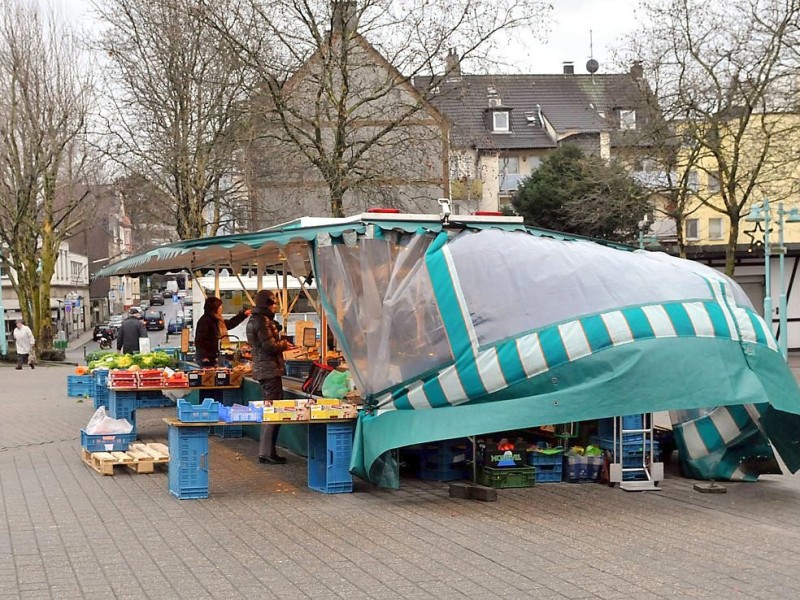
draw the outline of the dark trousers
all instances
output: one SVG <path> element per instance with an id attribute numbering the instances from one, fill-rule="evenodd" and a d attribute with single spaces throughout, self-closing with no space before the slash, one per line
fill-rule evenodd
<path id="1" fill-rule="evenodd" d="M 27 353 L 25 354 L 18 354 L 17 357 L 17 368 L 21 368 L 27 365 L 28 364 L 29 354 Z"/>
<path id="2" fill-rule="evenodd" d="M 280 425 L 267 425 L 262 427 L 259 445 L 259 456 L 274 456 L 276 453 L 276 443 L 279 435 Z M 258 381 L 262 389 L 263 399 L 269 401 L 282 399 L 283 395 L 282 378 L 280 376 L 272 378 Z"/>

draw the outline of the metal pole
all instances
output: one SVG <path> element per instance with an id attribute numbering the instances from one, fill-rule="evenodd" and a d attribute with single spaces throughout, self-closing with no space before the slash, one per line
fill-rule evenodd
<path id="1" fill-rule="evenodd" d="M 0 327 L 2 327 L 2 331 L 0 337 L 0 354 L 7 355 L 8 351 L 6 333 L 6 323 L 2 292 L 2 262 L 3 256 L 0 252 Z"/>
<path id="2" fill-rule="evenodd" d="M 779 311 L 779 337 L 778 341 L 780 352 L 786 361 L 788 354 L 788 334 L 787 303 L 784 267 L 785 269 L 784 260 L 785 251 L 784 242 L 784 213 L 783 202 L 780 202 L 778 211 L 779 219 L 779 276 L 780 280 Z"/>
<path id="3" fill-rule="evenodd" d="M 774 336 L 774 331 L 772 311 L 771 286 L 770 259 L 770 210 L 768 198 L 765 198 L 763 203 L 764 235 L 765 269 L 765 287 L 764 310 L 764 317 L 768 325 L 770 331 Z"/>

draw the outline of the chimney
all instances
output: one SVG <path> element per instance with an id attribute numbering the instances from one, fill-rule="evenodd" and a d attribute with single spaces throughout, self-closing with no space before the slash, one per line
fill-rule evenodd
<path id="1" fill-rule="evenodd" d="M 574 74 L 574 63 L 570 61 L 571 62 L 563 62 L 563 74 L 567 75 L 571 75 Z"/>
<path id="2" fill-rule="evenodd" d="M 357 12 L 357 2 L 354 0 L 332 0 L 331 4 L 332 12 L 332 25 L 331 30 L 334 35 L 346 33 L 354 33 L 357 28 L 358 13 Z"/>
<path id="3" fill-rule="evenodd" d="M 446 77 L 458 78 L 461 77 L 460 58 L 452 47 L 448 52 L 447 56 L 445 60 Z"/>
<path id="4" fill-rule="evenodd" d="M 639 80 L 643 78 L 643 68 L 641 60 L 635 60 L 630 68 L 630 74 L 634 79 Z"/>

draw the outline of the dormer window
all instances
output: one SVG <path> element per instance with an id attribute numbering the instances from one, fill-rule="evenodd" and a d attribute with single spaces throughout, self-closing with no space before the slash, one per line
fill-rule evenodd
<path id="1" fill-rule="evenodd" d="M 620 130 L 636 130 L 636 110 L 620 110 L 619 114 L 620 116 Z"/>
<path id="2" fill-rule="evenodd" d="M 498 133 L 506 133 L 510 131 L 510 112 L 506 110 L 494 110 L 492 113 L 492 131 Z"/>

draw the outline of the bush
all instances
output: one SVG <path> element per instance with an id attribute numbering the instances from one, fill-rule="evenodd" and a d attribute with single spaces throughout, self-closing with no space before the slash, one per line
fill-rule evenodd
<path id="1" fill-rule="evenodd" d="M 47 350 L 43 350 L 39 353 L 38 360 L 43 361 L 65 361 L 65 354 L 64 350 L 56 349 L 49 349 Z"/>

